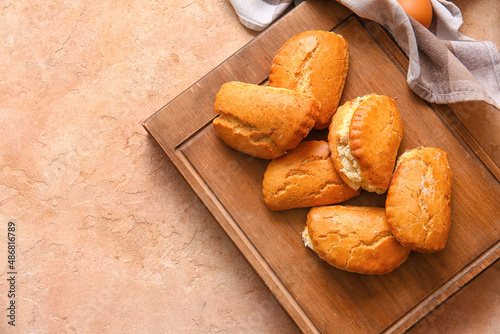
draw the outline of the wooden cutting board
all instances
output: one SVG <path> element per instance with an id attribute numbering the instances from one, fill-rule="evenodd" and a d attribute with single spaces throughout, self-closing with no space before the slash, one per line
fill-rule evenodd
<path id="1" fill-rule="evenodd" d="M 380 26 L 360 19 L 334 1 L 323 2 L 310 0 L 298 6 L 254 40 L 144 122 L 144 127 L 160 145 L 300 329 L 306 333 L 399 333 L 408 329 L 500 258 L 500 197 L 499 170 L 446 106 L 429 105 L 411 92 L 405 80 L 407 60 Z M 452 225 L 447 246 L 443 251 L 432 254 L 411 253 L 407 261 L 390 274 L 379 276 L 362 275 L 345 272 L 331 267 L 303 245 L 300 234 L 305 226 L 307 209 L 270 212 L 262 201 L 261 188 L 263 174 L 268 162 L 245 155 L 226 146 L 217 136 L 211 124 L 216 114 L 213 108 L 216 93 L 223 83 L 234 80 L 259 84 L 266 84 L 273 57 L 284 42 L 299 32 L 313 29 L 331 30 L 344 36 L 349 43 L 350 66 L 341 103 L 369 93 L 383 94 L 395 98 L 403 118 L 405 132 L 400 151 L 420 146 L 438 147 L 448 152 L 453 175 L 452 194 Z M 365 192 L 359 197 L 344 204 L 384 207 L 385 196 Z M 313 130 L 308 139 L 326 139 L 327 132 Z"/>

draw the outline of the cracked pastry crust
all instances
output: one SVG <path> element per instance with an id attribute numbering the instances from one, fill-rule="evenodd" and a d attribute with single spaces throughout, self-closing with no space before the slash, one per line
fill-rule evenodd
<path id="1" fill-rule="evenodd" d="M 313 249 L 321 258 L 334 267 L 354 273 L 379 275 L 391 272 L 405 261 L 410 253 L 410 249 L 400 244 L 392 234 L 386 219 L 384 208 L 347 206 L 335 205 L 331 206 L 315 207 L 310 210 L 307 217 L 307 226 L 302 235 L 305 245 Z"/>
<path id="2" fill-rule="evenodd" d="M 381 194 L 387 191 L 396 160 L 397 154 L 403 135 L 403 123 L 397 105 L 393 99 L 383 95 L 370 94 L 347 102 L 339 108 L 333 118 L 329 129 L 328 140 L 335 167 L 344 181 L 354 189 L 362 188 L 368 191 Z"/>
<path id="3" fill-rule="evenodd" d="M 269 209 L 273 211 L 287 210 L 293 208 L 319 206 L 339 203 L 359 195 L 360 191 L 354 190 L 344 183 L 334 168 L 327 141 L 302 141 L 296 148 L 291 150 L 285 155 L 270 162 L 264 174 L 262 192 L 264 201 Z"/>
<path id="4" fill-rule="evenodd" d="M 386 215 L 394 235 L 400 242 L 413 250 L 427 253 L 441 250 L 445 247 L 449 232 L 451 220 L 451 171 L 448 160 L 447 153 L 437 148 L 421 147 L 405 152 L 399 157 L 394 175 L 391 181 L 387 195 L 386 204 Z"/>
<path id="5" fill-rule="evenodd" d="M 273 159 L 282 155 L 288 150 L 296 147 L 301 140 L 306 137 L 314 125 L 319 109 L 319 102 L 312 96 L 291 90 L 238 82 L 224 83 L 216 96 L 214 107 L 219 116 L 213 120 L 213 125 L 218 135 L 226 144 L 239 151 L 258 158 L 267 159 Z"/>
<path id="6" fill-rule="evenodd" d="M 319 129 L 324 129 L 328 127 L 337 108 L 342 94 L 347 74 L 349 61 L 348 54 L 348 44 L 343 37 L 332 32 L 317 30 L 312 30 L 297 34 L 282 46 L 273 60 L 269 78 L 269 86 L 287 88 L 310 94 L 317 98 L 321 105 L 319 115 L 314 128 Z"/>

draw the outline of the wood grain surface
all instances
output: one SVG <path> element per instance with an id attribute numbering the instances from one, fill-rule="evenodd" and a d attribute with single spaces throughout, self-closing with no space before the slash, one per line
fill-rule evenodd
<path id="1" fill-rule="evenodd" d="M 335 2 L 307 1 L 299 6 L 237 53 L 144 122 L 144 126 L 160 145 L 196 192 L 226 232 L 302 331 L 308 333 L 361 333 L 404 332 L 493 263 L 500 258 L 500 185 L 496 179 L 498 168 L 446 107 L 429 105 L 414 94 L 406 85 L 404 57 L 378 25 L 361 20 Z M 263 174 L 268 162 L 245 155 L 226 146 L 217 136 L 210 122 L 216 115 L 213 107 L 216 93 L 223 83 L 232 80 L 261 84 L 266 82 L 273 56 L 283 43 L 298 32 L 313 29 L 332 30 L 344 36 L 350 47 L 350 66 L 341 103 L 359 96 L 371 93 L 383 94 L 396 99 L 405 127 L 400 151 L 420 146 L 435 146 L 448 152 L 453 175 L 452 194 L 452 225 L 447 246 L 443 251 L 432 254 L 411 253 L 409 259 L 392 273 L 381 276 L 358 275 L 342 271 L 329 266 L 303 245 L 300 234 L 304 227 L 307 209 L 270 212 L 263 202 L 261 192 Z M 343 203 L 352 205 L 384 206 L 385 196 L 363 192 L 361 196 Z M 309 137 L 326 139 L 326 131 L 313 131 Z"/>

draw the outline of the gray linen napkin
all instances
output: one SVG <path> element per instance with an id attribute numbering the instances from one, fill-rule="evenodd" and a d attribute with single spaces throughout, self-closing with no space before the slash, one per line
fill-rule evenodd
<path id="1" fill-rule="evenodd" d="M 262 31 L 281 15 L 294 0 L 230 0 L 231 3 L 239 17 L 242 24 L 250 29 L 258 31 Z"/>
<path id="2" fill-rule="evenodd" d="M 412 90 L 423 99 L 432 103 L 445 104 L 466 101 L 484 101 L 500 109 L 500 54 L 497 47 L 490 41 L 478 42 L 460 33 L 459 29 L 463 22 L 461 13 L 458 7 L 451 2 L 444 0 L 431 0 L 434 13 L 434 17 L 431 27 L 427 29 L 407 15 L 396 0 L 337 0 L 342 4 L 349 8 L 359 16 L 376 22 L 384 26 L 393 36 L 399 45 L 409 58 L 409 66 L 407 76 L 407 81 Z M 273 12 L 273 21 L 291 4 L 292 0 L 230 0 L 238 14 L 238 8 L 237 3 L 246 3 L 245 15 L 255 21 L 260 23 L 261 28 L 270 24 L 269 15 L 266 16 L 267 21 L 263 20 L 259 21 L 261 11 L 260 7 L 251 4 L 262 3 L 279 5 L 281 12 Z"/>

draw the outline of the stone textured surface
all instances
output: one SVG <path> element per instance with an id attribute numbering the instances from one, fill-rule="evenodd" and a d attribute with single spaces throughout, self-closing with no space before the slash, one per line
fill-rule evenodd
<path id="1" fill-rule="evenodd" d="M 0 332 L 32 333 L 294 333 L 298 330 L 159 147 L 146 134 L 140 123 L 257 35 L 241 26 L 228 1 L 169 1 L 137 0 L 92 2 L 82 1 L 0 1 L 0 180 L 0 230 L 6 231 L 9 220 L 17 223 L 17 325 L 14 331 L 1 316 Z M 418 325 L 413 332 L 438 332 L 451 327 L 455 333 L 500 333 L 500 262 L 489 269 L 461 292 Z M 482 15 L 495 15 L 491 7 L 498 9 L 498 1 L 481 0 L 471 3 L 461 0 L 468 29 L 475 38 L 486 36 L 499 43 L 498 29 L 490 29 Z M 7 304 L 7 248 L 2 236 L 0 298 L 3 309 Z"/>

